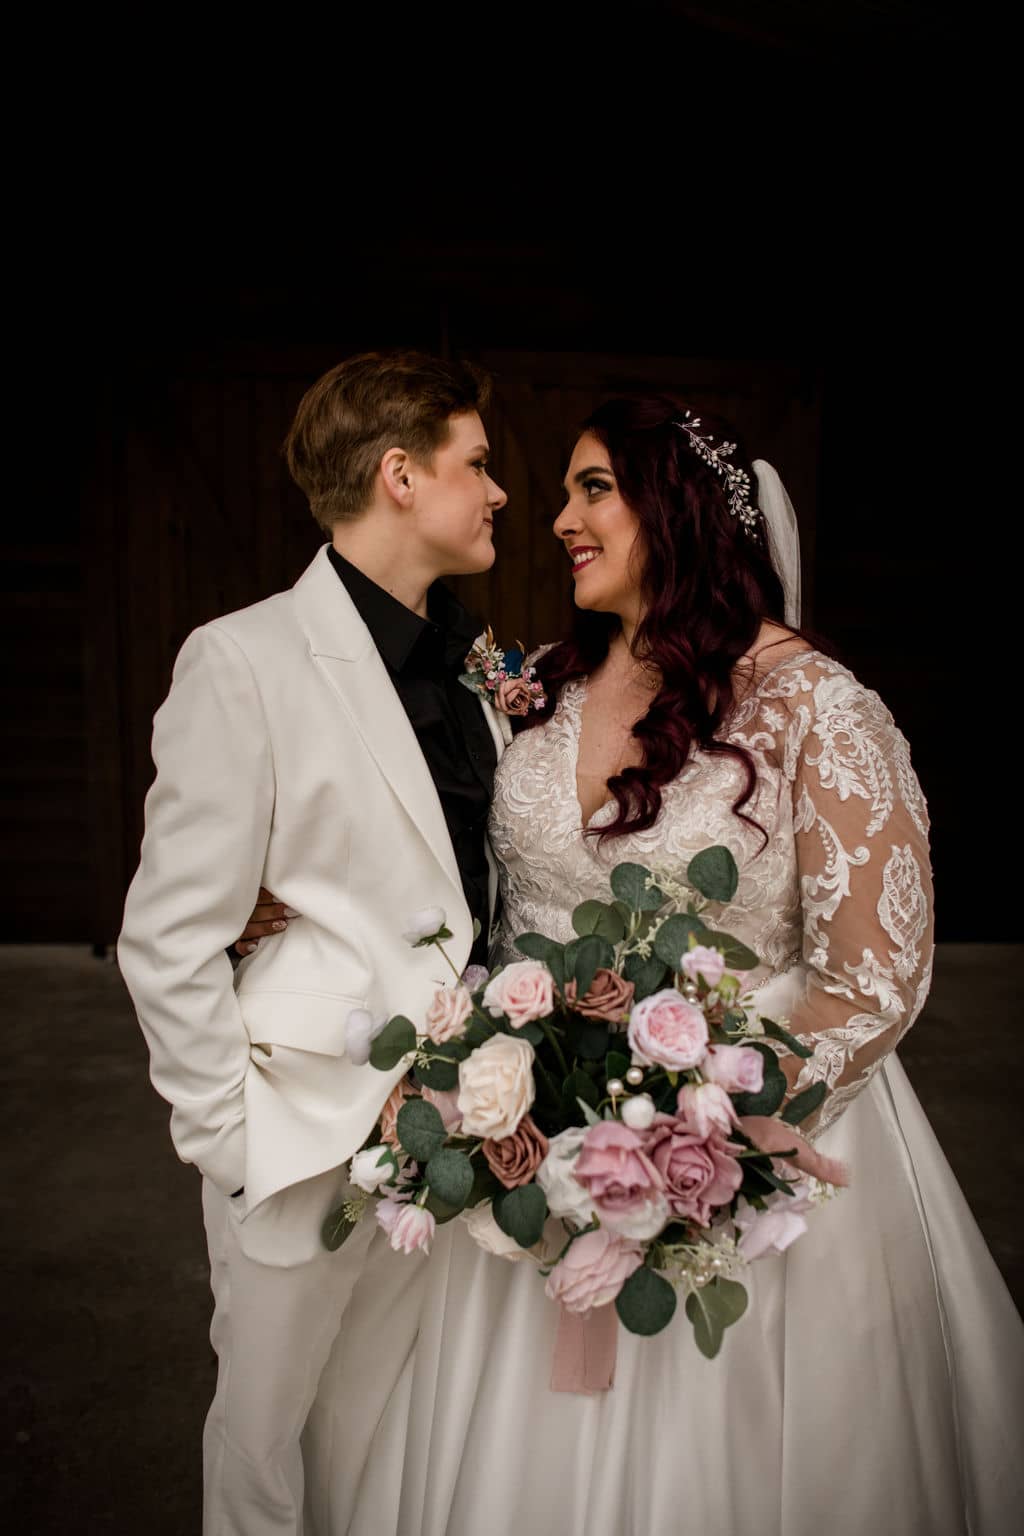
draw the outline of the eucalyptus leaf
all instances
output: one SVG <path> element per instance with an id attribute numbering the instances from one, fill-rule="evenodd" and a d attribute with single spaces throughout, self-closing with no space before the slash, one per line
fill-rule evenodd
<path id="1" fill-rule="evenodd" d="M 717 948 L 722 952 L 727 969 L 737 971 L 749 971 L 755 969 L 761 962 L 755 952 L 731 935 L 708 929 L 700 940 L 702 944 Z"/>
<path id="2" fill-rule="evenodd" d="M 544 1033 L 539 1023 L 531 1020 L 524 1024 L 511 1029 L 510 1033 L 514 1036 L 528 1041 L 531 1045 L 538 1046 L 545 1038 Z"/>
<path id="3" fill-rule="evenodd" d="M 702 1354 L 713 1359 L 720 1349 L 725 1330 L 742 1316 L 747 1306 L 747 1295 L 744 1287 L 737 1282 L 718 1278 L 693 1291 L 687 1299 L 685 1311 L 694 1328 L 695 1341 Z"/>
<path id="4" fill-rule="evenodd" d="M 783 1111 L 780 1118 L 788 1124 L 795 1126 L 799 1124 L 816 1110 L 826 1096 L 827 1088 L 825 1083 L 819 1081 L 791 1099 Z"/>
<path id="5" fill-rule="evenodd" d="M 430 1159 L 424 1171 L 424 1179 L 431 1189 L 443 1203 L 458 1213 L 465 1207 L 473 1187 L 474 1171 L 468 1156 L 451 1148 L 444 1147 Z"/>
<path id="6" fill-rule="evenodd" d="M 634 1334 L 649 1336 L 659 1332 L 670 1322 L 675 1312 L 677 1303 L 676 1293 L 670 1283 L 652 1269 L 640 1267 L 627 1279 L 615 1300 L 616 1311 L 622 1324 Z"/>
<path id="7" fill-rule="evenodd" d="M 564 955 L 566 979 L 575 979 L 577 999 L 582 1000 L 586 996 L 597 970 L 601 968 L 610 968 L 614 961 L 614 953 L 609 940 L 594 934 L 572 940 L 566 947 Z"/>
<path id="8" fill-rule="evenodd" d="M 631 1058 L 624 1053 L 616 1050 L 610 1050 L 607 1054 L 605 1060 L 605 1072 L 608 1079 L 624 1079 L 631 1065 Z"/>
<path id="9" fill-rule="evenodd" d="M 485 1199 L 492 1200 L 504 1187 L 484 1160 L 481 1158 L 473 1164 L 473 1182 L 466 1203 L 466 1207 L 475 1207 Z"/>
<path id="10" fill-rule="evenodd" d="M 703 850 L 689 862 L 686 873 L 686 882 L 708 900 L 725 903 L 730 902 L 738 887 L 738 870 L 733 856 L 727 848 L 720 844 Z"/>
<path id="11" fill-rule="evenodd" d="M 605 1022 L 589 1019 L 577 1014 L 569 1014 L 566 1029 L 568 1043 L 572 1052 L 588 1061 L 603 1059 L 607 1052 L 609 1044 L 609 1028 Z"/>
<path id="12" fill-rule="evenodd" d="M 429 1161 L 445 1142 L 447 1135 L 442 1117 L 436 1107 L 422 1098 L 417 1097 L 407 1100 L 399 1109 L 396 1121 L 396 1128 L 400 1143 L 405 1152 L 417 1162 L 423 1164 Z"/>
<path id="13" fill-rule="evenodd" d="M 528 932 L 519 936 L 515 941 L 515 947 L 525 956 L 541 961 L 550 971 L 558 987 L 564 986 L 565 980 L 564 946 L 541 934 L 534 932 Z"/>
<path id="14" fill-rule="evenodd" d="M 675 971 L 679 971 L 682 957 L 688 951 L 690 935 L 694 935 L 698 943 L 705 944 L 707 940 L 707 930 L 700 918 L 687 914 L 673 914 L 659 927 L 653 942 L 654 953 Z"/>
<path id="15" fill-rule="evenodd" d="M 656 954 L 643 961 L 637 954 L 627 956 L 623 968 L 623 975 L 625 979 L 634 983 L 634 1001 L 638 1002 L 659 989 L 668 977 L 668 967 Z"/>
<path id="16" fill-rule="evenodd" d="M 810 1058 L 813 1054 L 812 1048 L 806 1046 L 781 1025 L 769 1019 L 762 1017 L 761 1022 L 765 1034 L 780 1041 L 795 1055 L 804 1059 Z"/>
<path id="17" fill-rule="evenodd" d="M 540 1240 L 548 1214 L 548 1206 L 543 1190 L 535 1182 L 510 1190 L 504 1191 L 494 1198 L 492 1209 L 496 1221 L 501 1230 L 511 1237 L 523 1248 L 528 1248 Z"/>
<path id="18" fill-rule="evenodd" d="M 582 937 L 592 934 L 596 934 L 614 944 L 620 942 L 625 933 L 625 923 L 619 910 L 615 907 L 596 900 L 588 900 L 577 906 L 572 914 L 572 921 L 575 932 Z"/>
<path id="19" fill-rule="evenodd" d="M 459 1214 L 459 1210 L 448 1205 L 439 1198 L 433 1189 L 429 1189 L 424 1204 L 426 1209 L 433 1214 L 438 1225 L 442 1225 L 451 1220 Z"/>
<path id="20" fill-rule="evenodd" d="M 582 1124 L 578 1100 L 582 1100 L 596 1110 L 600 1095 L 599 1089 L 591 1077 L 580 1068 L 575 1068 L 564 1080 L 562 1087 L 562 1109 L 572 1124 Z"/>
<path id="21" fill-rule="evenodd" d="M 657 911 L 665 901 L 664 895 L 656 885 L 648 888 L 647 883 L 651 878 L 651 872 L 643 866 L 632 863 L 623 863 L 616 866 L 611 873 L 610 882 L 613 894 L 635 912 Z"/>
<path id="22" fill-rule="evenodd" d="M 390 1071 L 408 1054 L 416 1049 L 416 1034 L 413 1024 L 406 1018 L 400 1015 L 392 1018 L 377 1037 L 372 1042 L 370 1050 L 370 1062 L 373 1067 L 382 1071 Z"/>
<path id="23" fill-rule="evenodd" d="M 323 1220 L 321 1231 L 321 1239 L 325 1248 L 332 1252 L 337 1250 L 349 1236 L 357 1224 L 349 1219 L 345 1214 L 345 1208 L 343 1204 L 334 1210 Z"/>
<path id="24" fill-rule="evenodd" d="M 451 1040 L 438 1045 L 430 1044 L 431 1060 L 418 1062 L 416 1069 L 417 1078 L 426 1086 L 436 1091 L 448 1091 L 458 1084 L 458 1063 L 471 1055 L 471 1047 L 462 1040 Z"/>

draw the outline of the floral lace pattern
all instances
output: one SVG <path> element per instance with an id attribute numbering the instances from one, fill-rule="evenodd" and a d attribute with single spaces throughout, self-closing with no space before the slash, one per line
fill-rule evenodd
<path id="1" fill-rule="evenodd" d="M 753 755 L 759 784 L 746 810 L 769 840 L 730 811 L 744 781 L 739 763 L 697 751 L 664 794 L 657 826 L 602 846 L 584 835 L 575 775 L 586 680 L 565 684 L 551 720 L 518 736 L 503 756 L 496 773 L 489 834 L 501 864 L 503 912 L 494 961 L 519 958 L 511 938 L 531 929 L 565 942 L 572 938 L 571 910 L 584 899 L 606 897 L 609 871 L 627 859 L 679 876 L 695 853 L 713 842 L 727 845 L 736 859 L 740 878 L 735 898 L 721 914 L 721 925 L 751 947 L 764 962 L 747 980 L 754 989 L 787 972 L 793 980 L 789 1027 L 814 1053 L 804 1061 L 791 1057 L 784 1064 L 796 1091 L 821 1080 L 830 1089 L 811 1134 L 828 1126 L 863 1086 L 916 1017 L 927 995 L 932 951 L 927 809 L 903 738 L 878 695 L 862 686 L 848 670 L 813 650 L 789 657 L 763 676 L 736 709 L 726 735 Z M 589 821 L 596 828 L 615 818 L 615 801 L 608 801 Z"/>

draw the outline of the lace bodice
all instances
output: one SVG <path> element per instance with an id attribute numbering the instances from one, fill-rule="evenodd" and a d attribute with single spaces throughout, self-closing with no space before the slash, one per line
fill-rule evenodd
<path id="1" fill-rule="evenodd" d="M 910 762 L 907 745 L 880 698 L 844 668 L 815 651 L 805 651 L 773 667 L 736 708 L 726 735 L 753 755 L 759 782 L 745 812 L 764 829 L 769 841 L 730 810 L 746 779 L 739 761 L 696 752 L 676 780 L 663 789 L 663 809 L 654 828 L 601 844 L 584 835 L 575 774 L 586 680 L 566 684 L 550 721 L 515 738 L 496 770 L 490 837 L 500 861 L 503 912 L 494 960 L 520 958 L 512 940 L 525 930 L 539 931 L 563 942 L 573 938 L 571 911 L 586 898 L 608 899 L 610 868 L 626 859 L 680 877 L 694 854 L 712 843 L 729 846 L 741 875 L 735 898 L 714 920 L 753 949 L 764 963 L 748 980 L 768 998 L 772 979 L 789 973 L 789 1026 L 815 1053 L 782 1061 L 794 1090 L 823 1080 L 830 1091 L 812 1125 L 814 1134 L 826 1127 L 865 1084 L 920 1011 L 930 982 L 932 905 L 925 802 Z M 589 821 L 592 828 L 614 820 L 617 806 L 610 800 Z"/>

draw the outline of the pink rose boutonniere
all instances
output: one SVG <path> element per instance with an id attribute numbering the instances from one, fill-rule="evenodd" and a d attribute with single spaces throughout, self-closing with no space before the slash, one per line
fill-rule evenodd
<path id="1" fill-rule="evenodd" d="M 464 686 L 486 698 L 501 712 L 507 715 L 526 716 L 530 709 L 542 709 L 546 702 L 543 686 L 536 678 L 534 667 L 525 665 L 525 647 L 518 640 L 515 648 L 505 651 L 496 644 L 492 629 L 488 629 L 477 638 L 466 658 L 466 671 L 459 679 Z"/>

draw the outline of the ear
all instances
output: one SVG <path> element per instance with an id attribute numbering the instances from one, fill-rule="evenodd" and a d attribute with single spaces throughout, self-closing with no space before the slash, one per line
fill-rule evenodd
<path id="1" fill-rule="evenodd" d="M 386 493 L 402 510 L 411 506 L 414 492 L 414 465 L 408 453 L 401 448 L 391 448 L 383 456 L 380 467 L 380 473 Z"/>

